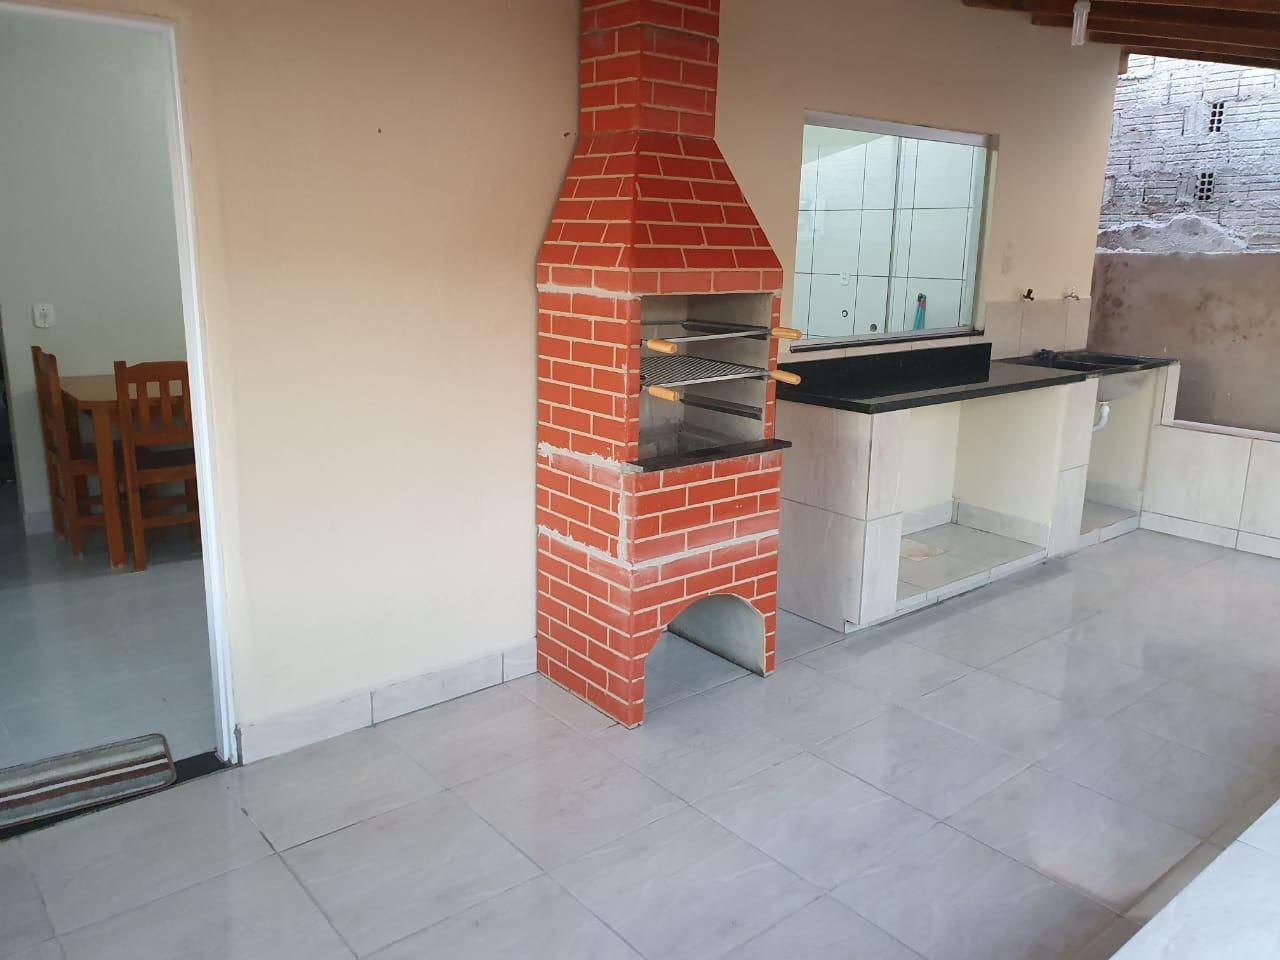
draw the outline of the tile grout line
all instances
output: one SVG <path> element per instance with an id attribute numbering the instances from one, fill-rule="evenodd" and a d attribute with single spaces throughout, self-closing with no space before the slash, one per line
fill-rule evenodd
<path id="1" fill-rule="evenodd" d="M 349 952 L 353 958 L 359 958 L 359 954 L 339 929 L 322 905 L 309 888 L 298 875 L 293 868 L 280 853 L 274 855 L 280 862 L 332 930 L 342 944 Z"/>

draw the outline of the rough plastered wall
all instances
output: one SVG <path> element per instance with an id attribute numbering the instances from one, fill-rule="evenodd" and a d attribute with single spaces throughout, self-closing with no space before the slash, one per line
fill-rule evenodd
<path id="1" fill-rule="evenodd" d="M 1139 254 L 1101 253 L 1096 257 L 1089 348 L 1099 350 L 1175 357 L 1183 362 L 1176 413 L 1177 419 L 1280 432 L 1280 403 L 1277 399 L 1276 370 L 1280 355 L 1280 253 L 1222 254 Z"/>
<path id="2" fill-rule="evenodd" d="M 1100 225 L 1099 248 L 1164 252 L 1183 251 L 1280 250 L 1280 83 L 1280 71 L 1134 55 L 1117 84 L 1113 127 Z M 1201 175 L 1212 175 L 1212 189 L 1207 191 Z"/>

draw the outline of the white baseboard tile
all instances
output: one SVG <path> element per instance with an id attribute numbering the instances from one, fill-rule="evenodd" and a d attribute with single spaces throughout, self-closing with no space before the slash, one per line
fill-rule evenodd
<path id="1" fill-rule="evenodd" d="M 903 512 L 903 522 L 902 535 L 907 536 L 913 533 L 952 522 L 955 515 L 955 500 L 949 500 L 917 510 Z"/>
<path id="2" fill-rule="evenodd" d="M 938 603 L 974 590 L 989 583 L 991 579 L 991 571 L 984 571 L 969 577 L 943 585 L 929 592 L 926 597 L 930 603 Z"/>
<path id="3" fill-rule="evenodd" d="M 1137 513 L 1141 510 L 1143 495 L 1143 490 L 1136 490 L 1091 480 L 1086 483 L 1086 500 L 1127 510 Z"/>
<path id="4" fill-rule="evenodd" d="M 1050 525 L 1010 515 L 961 501 L 956 501 L 955 522 L 960 525 L 1042 547 L 1048 547 L 1050 536 Z"/>
<path id="5" fill-rule="evenodd" d="M 480 690 L 503 682 L 504 666 L 504 653 L 495 653 L 474 660 L 444 668 L 407 680 L 376 689 L 372 693 L 372 722 L 378 723 Z"/>
<path id="6" fill-rule="evenodd" d="M 1241 551 L 1268 557 L 1280 559 L 1280 539 L 1265 536 L 1245 531 L 1240 531 L 1238 536 L 1237 549 Z"/>
<path id="7" fill-rule="evenodd" d="M 1237 547 L 1238 531 L 1209 524 L 1172 517 L 1144 510 L 1140 516 L 1140 527 L 1143 529 L 1208 543 L 1232 549 Z"/>
<path id="8" fill-rule="evenodd" d="M 508 649 L 339 700 L 239 728 L 242 762 L 247 763 L 284 753 L 472 693 L 534 672 L 536 668 L 536 642 L 530 641 Z"/>
<path id="9" fill-rule="evenodd" d="M 31 536 L 46 534 L 53 532 L 52 515 L 50 511 L 42 511 L 38 512 L 28 513 L 23 514 L 23 524 L 26 535 Z"/>
<path id="10" fill-rule="evenodd" d="M 502 654 L 502 679 L 504 683 L 536 672 L 537 667 L 536 658 L 536 640 L 531 640 L 526 643 L 505 650 Z"/>
<path id="11" fill-rule="evenodd" d="M 1095 531 L 1098 535 L 1098 542 L 1101 543 L 1135 531 L 1139 529 L 1140 521 L 1139 516 L 1136 514 L 1131 517 L 1102 527 Z"/>
<path id="12" fill-rule="evenodd" d="M 1048 558 L 1047 549 L 1043 549 L 1030 555 L 998 565 L 990 570 L 990 579 L 993 581 L 1007 577 L 1042 563 Z"/>
<path id="13" fill-rule="evenodd" d="M 339 700 L 319 705 L 259 723 L 242 725 L 238 729 L 241 759 L 244 764 L 291 751 L 371 725 L 372 721 L 371 696 L 366 692 Z"/>

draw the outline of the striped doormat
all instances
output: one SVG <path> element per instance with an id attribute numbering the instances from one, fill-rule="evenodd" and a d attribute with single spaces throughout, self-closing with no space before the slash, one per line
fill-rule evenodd
<path id="1" fill-rule="evenodd" d="M 0 830 L 76 811 L 107 804 L 160 789 L 174 783 L 177 774 L 165 737 L 158 733 L 0 770 Z"/>

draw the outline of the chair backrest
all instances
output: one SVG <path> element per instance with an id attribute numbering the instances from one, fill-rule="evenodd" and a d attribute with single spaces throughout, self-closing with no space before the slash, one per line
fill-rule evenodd
<path id="1" fill-rule="evenodd" d="M 190 392 L 187 363 L 183 361 L 146 362 L 133 365 L 118 360 L 114 365 L 117 389 L 118 417 L 121 441 L 127 451 L 139 447 L 189 446 L 194 443 L 190 402 Z"/>
<path id="2" fill-rule="evenodd" d="M 61 464 L 72 458 L 73 454 L 56 356 L 43 351 L 39 346 L 33 344 L 31 348 L 34 370 L 41 432 L 47 457 L 53 457 Z"/>

